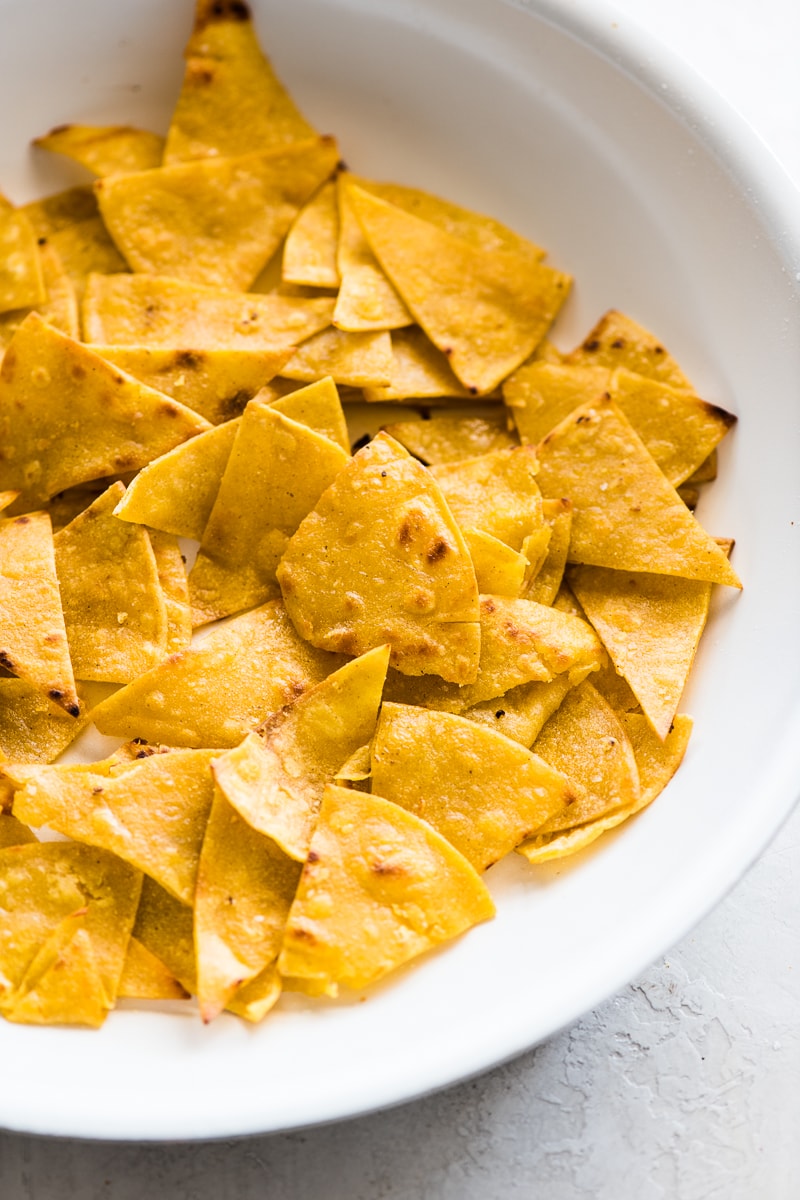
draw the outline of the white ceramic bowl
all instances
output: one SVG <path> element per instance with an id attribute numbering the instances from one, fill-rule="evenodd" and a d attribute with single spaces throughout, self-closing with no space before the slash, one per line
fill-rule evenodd
<path id="1" fill-rule="evenodd" d="M 735 563 L 746 591 L 720 594 L 684 708 L 697 719 L 694 740 L 679 776 L 652 808 L 577 860 L 534 871 L 513 855 L 489 874 L 499 918 L 373 991 L 366 1001 L 311 1005 L 291 997 L 256 1030 L 225 1016 L 211 1026 L 160 1011 L 118 1010 L 100 1032 L 0 1026 L 0 1126 L 41 1133 L 127 1139 L 196 1138 L 275 1130 L 339 1118 L 414 1097 L 484 1069 L 547 1037 L 613 992 L 681 937 L 723 894 L 763 847 L 792 807 L 800 777 L 800 494 L 800 231 L 797 195 L 753 135 L 695 77 L 597 0 L 322 0 L 264 0 L 256 6 L 262 38 L 280 73 L 318 128 L 337 133 L 348 163 L 363 173 L 420 185 L 493 214 L 550 248 L 550 261 L 573 272 L 578 283 L 556 333 L 560 345 L 573 345 L 607 307 L 618 306 L 658 333 L 705 396 L 740 415 L 721 453 L 721 475 L 698 514 L 713 534 L 736 536 Z M 191 22 L 191 0 L 69 0 L 0 0 L 1 187 L 20 201 L 84 176 L 28 150 L 29 139 L 61 121 L 127 121 L 164 130 L 182 76 L 181 50 Z"/>

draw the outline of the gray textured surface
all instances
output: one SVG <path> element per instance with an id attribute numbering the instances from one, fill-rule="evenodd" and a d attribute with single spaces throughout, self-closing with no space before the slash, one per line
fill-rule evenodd
<path id="1" fill-rule="evenodd" d="M 340 1125 L 275 1137 L 187 1146 L 145 1147 L 48 1141 L 0 1134 L 0 1200 L 138 1200 L 149 1196 L 171 1200 L 418 1200 L 487 1200 L 513 1196 L 573 1200 L 796 1200 L 800 1193 L 800 823 L 798 812 L 734 892 L 680 945 L 617 996 L 549 1043 L 477 1080 L 398 1109 Z M 787 0 L 620 0 L 619 6 L 681 52 L 723 92 L 765 137 L 800 183 L 800 81 L 795 60 L 800 40 L 800 6 Z"/>

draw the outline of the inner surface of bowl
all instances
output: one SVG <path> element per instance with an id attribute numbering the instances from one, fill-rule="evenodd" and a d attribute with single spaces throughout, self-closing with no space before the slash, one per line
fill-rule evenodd
<path id="1" fill-rule="evenodd" d="M 512 855 L 486 877 L 498 905 L 498 919 L 361 998 L 322 1004 L 289 998 L 256 1030 L 225 1016 L 211 1027 L 166 1012 L 122 1009 L 97 1033 L 0 1025 L 0 1053 L 7 1085 L 0 1100 L 0 1125 L 37 1132 L 120 1138 L 203 1137 L 263 1131 L 328 1120 L 409 1098 L 497 1062 L 547 1036 L 608 995 L 681 936 L 735 881 L 788 812 L 797 789 L 800 629 L 796 616 L 800 579 L 800 340 L 798 235 L 788 185 L 752 137 L 693 78 L 598 6 L 499 0 L 264 0 L 254 6 L 262 43 L 300 106 L 320 131 L 336 133 L 347 164 L 362 173 L 426 188 L 492 215 L 547 247 L 549 262 L 575 275 L 575 289 L 553 335 L 558 346 L 570 347 L 612 306 L 657 332 L 704 396 L 740 418 L 720 453 L 720 476 L 697 513 L 712 534 L 736 538 L 733 562 L 746 587 L 741 595 L 720 591 L 683 709 L 695 717 L 695 734 L 681 772 L 651 810 L 577 858 L 535 870 Z M 86 177 L 29 150 L 29 139 L 62 122 L 128 122 L 164 131 L 180 85 L 193 4 L 134 0 L 33 5 L 2 0 L 1 82 L 8 119 L 0 133 L 3 190 L 18 202 Z"/>

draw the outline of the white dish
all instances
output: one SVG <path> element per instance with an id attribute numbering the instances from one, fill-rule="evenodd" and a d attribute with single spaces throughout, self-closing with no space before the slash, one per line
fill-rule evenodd
<path id="1" fill-rule="evenodd" d="M 417 0 L 266 0 L 256 5 L 263 41 L 281 75 L 318 128 L 336 133 L 350 166 L 365 173 L 419 185 L 491 213 L 549 248 L 551 262 L 576 274 L 576 289 L 556 330 L 558 344 L 573 345 L 607 307 L 620 307 L 657 332 L 706 397 L 739 414 L 739 424 L 722 449 L 721 476 L 698 513 L 712 533 L 737 537 L 734 563 L 746 586 L 742 596 L 721 592 L 684 707 L 697 719 L 694 738 L 680 775 L 651 810 L 572 862 L 534 871 L 514 855 L 489 873 L 499 918 L 371 992 L 366 1002 L 318 1003 L 288 997 L 260 1028 L 224 1016 L 210 1028 L 170 1012 L 120 1009 L 100 1032 L 0 1025 L 0 1127 L 46 1134 L 125 1139 L 202 1138 L 271 1131 L 340 1118 L 412 1098 L 488 1067 L 547 1037 L 613 992 L 681 937 L 733 884 L 790 812 L 800 781 L 800 305 L 800 209 L 795 191 L 753 135 L 691 73 L 597 1 Z M 179 86 L 192 4 L 145 0 L 72 0 L 71 4 L 1 0 L 0 93 L 6 118 L 0 138 L 0 181 L 14 200 L 22 200 L 84 177 L 27 150 L 30 138 L 63 121 L 126 121 L 163 130 Z"/>

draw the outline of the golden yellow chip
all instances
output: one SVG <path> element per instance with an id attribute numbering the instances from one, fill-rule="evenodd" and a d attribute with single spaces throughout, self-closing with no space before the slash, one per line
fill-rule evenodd
<path id="1" fill-rule="evenodd" d="M 44 301 L 46 297 L 36 240 L 32 226 L 24 211 L 15 208 L 0 194 L 0 312 L 35 306 Z"/>
<path id="2" fill-rule="evenodd" d="M 146 874 L 143 880 L 140 900 L 132 935 L 148 951 L 165 965 L 169 972 L 189 994 L 195 994 L 197 989 L 193 928 L 193 910 L 191 906 L 178 900 Z"/>
<path id="3" fill-rule="evenodd" d="M 495 915 L 491 897 L 474 869 L 448 842 L 417 817 L 382 798 L 331 785 L 324 792 L 321 813 L 288 922 L 278 968 L 285 975 L 311 981 L 335 994 L 339 985 L 355 989 L 364 988 L 430 948 Z"/>
<path id="4" fill-rule="evenodd" d="M 0 1000 L 0 1010 L 7 1020 L 23 1024 L 75 1024 L 97 1028 L 103 1023 L 109 1007 L 99 972 L 91 939 L 84 928 L 85 912 L 79 911 L 61 921 L 54 933 L 42 944 L 15 990 L 4 1003 Z"/>
<path id="5" fill-rule="evenodd" d="M 507 544 L 481 530 L 466 528 L 464 535 L 472 560 L 480 593 L 508 597 L 519 597 L 522 589 L 529 562 L 524 553 L 512 550 Z"/>
<path id="6" fill-rule="evenodd" d="M 172 654 L 185 649 L 191 643 L 192 629 L 191 612 L 185 561 L 176 538 L 172 535 L 151 528 L 148 532 L 155 559 L 157 573 L 164 600 L 167 622 L 167 653 Z"/>
<path id="7" fill-rule="evenodd" d="M 38 840 L 32 830 L 31 830 L 15 817 L 0 810 L 0 850 L 13 846 L 34 843 Z"/>
<path id="8" fill-rule="evenodd" d="M 236 992 L 228 1003 L 227 1009 L 250 1022 L 257 1023 L 272 1009 L 279 998 L 283 989 L 283 981 L 276 967 L 271 964 Z"/>
<path id="9" fill-rule="evenodd" d="M 449 416 L 437 415 L 425 420 L 411 420 L 394 423 L 384 427 L 386 432 L 427 465 L 438 465 L 482 456 L 498 450 L 511 449 L 518 444 L 517 438 L 507 430 L 505 413 L 495 416 Z"/>
<path id="10" fill-rule="evenodd" d="M 554 677 L 550 682 L 528 682 L 511 689 L 501 696 L 480 703 L 465 710 L 461 716 L 486 726 L 527 747 L 531 747 L 547 721 L 558 708 L 569 691 L 596 669 L 591 664 Z"/>
<path id="11" fill-rule="evenodd" d="M 299 213 L 287 235 L 282 257 L 282 278 L 285 283 L 322 287 L 338 288 L 340 281 L 336 255 L 339 227 L 337 185 L 334 180 L 324 184 Z"/>
<path id="12" fill-rule="evenodd" d="M 328 438 L 350 454 L 350 441 L 346 420 L 335 382 L 329 375 L 282 397 L 270 398 L 269 402 L 276 411 L 293 420 L 305 425 Z"/>
<path id="13" fill-rule="evenodd" d="M 415 326 L 393 330 L 391 336 L 393 360 L 389 382 L 386 386 L 365 387 L 364 398 L 367 402 L 384 402 L 410 400 L 421 400 L 447 403 L 454 398 L 472 398 L 472 393 L 455 376 L 446 357 L 430 340 L 422 330 Z M 482 449 L 472 453 L 483 453 Z"/>
<path id="14" fill-rule="evenodd" d="M 286 417 L 270 405 L 254 400 L 245 409 L 221 480 L 219 490 L 201 540 L 200 548 L 188 579 L 195 626 L 262 603 L 280 594 L 275 571 L 291 537 L 350 458 L 347 453 L 330 439 Z"/>
<path id="15" fill-rule="evenodd" d="M 42 238 L 76 223 L 97 217 L 98 211 L 96 199 L 91 185 L 78 185 L 21 206 L 32 226 L 37 238 Z"/>
<path id="16" fill-rule="evenodd" d="M 137 938 L 131 936 L 118 989 L 118 997 L 149 1000 L 160 999 L 188 999 L 188 993 L 165 964 Z"/>
<path id="17" fill-rule="evenodd" d="M 211 158 L 103 178 L 95 184 L 100 210 L 109 233 L 133 271 L 173 277 L 209 286 L 246 290 L 278 247 L 303 204 L 334 171 L 340 156 L 335 140 L 324 137 L 288 147 L 227 158 Z"/>
<path id="18" fill-rule="evenodd" d="M 541 494 L 536 478 L 538 464 L 534 449 L 528 445 L 497 451 L 477 457 L 433 466 L 430 470 L 439 485 L 456 520 L 462 528 L 479 528 L 517 550 L 521 550 L 525 537 L 544 525 Z"/>
<path id="19" fill-rule="evenodd" d="M 164 138 L 158 134 L 124 125 L 95 126 L 68 124 L 57 126 L 46 135 L 34 139 L 33 144 L 40 148 L 61 154 L 85 166 L 95 175 L 102 176 L 119 172 L 142 171 L 160 166 L 164 148 Z"/>
<path id="20" fill-rule="evenodd" d="M 475 679 L 479 655 L 478 592 L 471 560 L 462 536 L 429 472 L 387 435 L 380 434 L 349 461 L 291 539 L 277 573 L 289 615 L 302 637 L 319 647 L 355 655 L 388 642 L 392 648 L 392 665 L 407 674 L 438 674 L 456 683 Z"/>
<path id="21" fill-rule="evenodd" d="M 631 371 L 657 380 L 676 389 L 693 393 L 694 389 L 674 359 L 655 336 L 628 316 L 616 310 L 609 310 L 598 322 L 579 346 L 564 358 L 565 362 L 586 365 L 599 365 L 611 367 L 624 367 Z"/>
<path id="22" fill-rule="evenodd" d="M 545 554 L 537 569 L 531 571 L 527 584 L 522 594 L 525 598 L 546 605 L 552 605 L 562 583 L 570 543 L 572 519 L 572 505 L 569 499 L 543 499 L 542 504 L 543 517 L 550 529 L 550 536 L 547 542 Z"/>
<path id="23" fill-rule="evenodd" d="M 47 235 L 46 243 L 57 253 L 65 271 L 72 283 L 78 300 L 82 300 L 86 290 L 88 280 L 92 273 L 113 274 L 127 270 L 127 263 L 110 237 L 101 216 L 94 216 L 87 219 L 65 225 Z"/>
<path id="24" fill-rule="evenodd" d="M 268 715 L 285 705 L 343 664 L 340 657 L 312 647 L 297 636 L 280 601 L 274 601 L 225 623 L 102 702 L 91 714 L 100 732 L 124 738 L 140 737 L 150 742 L 176 746 L 228 748 L 237 744 Z"/>
<path id="25" fill-rule="evenodd" d="M 449 713 L 434 713 L 418 707 L 384 703 L 372 750 L 371 789 L 430 823 L 479 871 L 487 869 L 573 800 L 574 795 L 563 775 L 524 747 L 489 728 Z"/>
<path id="26" fill-rule="evenodd" d="M 75 288 L 58 255 L 52 247 L 46 244 L 38 247 L 46 296 L 44 301 L 35 306 L 35 311 L 51 325 L 71 337 L 78 339 L 80 335 L 79 315 Z M 32 308 L 27 307 L 13 310 L 0 314 L 0 356 Z"/>
<path id="27" fill-rule="evenodd" d="M 349 333 L 334 329 L 326 329 L 304 342 L 281 370 L 285 378 L 307 382 L 313 382 L 328 375 L 338 384 L 353 387 L 379 386 L 389 381 L 393 367 L 391 338 L 387 332 Z"/>
<path id="28" fill-rule="evenodd" d="M 336 326 L 343 330 L 354 332 L 395 329 L 412 324 L 413 318 L 378 262 L 362 229 L 351 200 L 348 174 L 340 174 L 338 181 L 338 224 L 337 269 L 341 280 L 333 319 Z"/>

